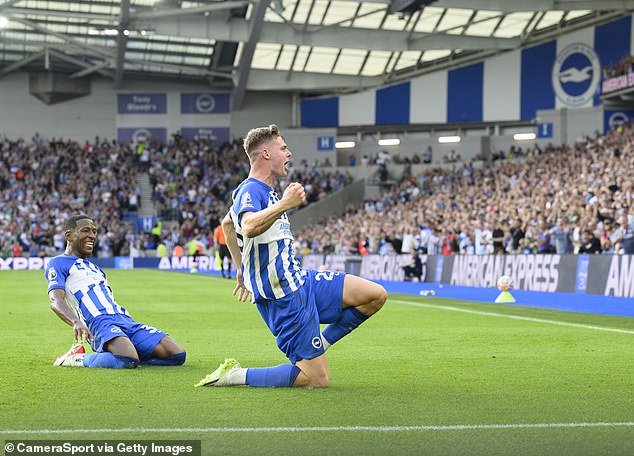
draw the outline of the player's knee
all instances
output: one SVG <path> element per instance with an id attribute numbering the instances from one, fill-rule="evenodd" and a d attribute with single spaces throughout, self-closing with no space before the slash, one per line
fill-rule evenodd
<path id="1" fill-rule="evenodd" d="M 378 293 L 377 300 L 377 306 L 378 306 L 377 310 L 378 310 L 383 307 L 383 306 L 387 300 L 388 296 L 386 289 L 382 286 L 380 286 L 380 289 Z"/>
<path id="2" fill-rule="evenodd" d="M 329 373 L 326 369 L 326 371 L 313 374 L 310 378 L 307 386 L 310 388 L 328 388 L 330 379 L 329 377 Z"/>
<path id="3" fill-rule="evenodd" d="M 373 314 L 374 313 L 381 309 L 385 303 L 388 297 L 387 292 L 383 286 L 376 284 L 376 289 L 372 297 L 370 304 L 371 309 Z"/>

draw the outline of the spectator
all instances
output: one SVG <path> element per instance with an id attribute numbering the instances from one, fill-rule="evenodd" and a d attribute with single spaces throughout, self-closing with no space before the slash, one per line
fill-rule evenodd
<path id="1" fill-rule="evenodd" d="M 622 235 L 620 240 L 624 254 L 634 254 L 634 228 L 631 222 L 628 221 L 628 217 L 624 215 L 619 217 L 619 224 L 622 231 Z"/>
<path id="2" fill-rule="evenodd" d="M 553 242 L 554 240 L 555 253 L 560 254 L 568 254 L 573 253 L 573 247 L 571 239 L 572 231 L 569 226 L 566 225 L 563 218 L 559 218 L 556 225 L 549 231 L 552 237 Z"/>
<path id="3" fill-rule="evenodd" d="M 422 162 L 426 164 L 430 164 L 432 161 L 432 148 L 430 144 L 425 150 L 422 155 Z"/>
<path id="4" fill-rule="evenodd" d="M 596 237 L 591 229 L 587 228 L 583 230 L 581 246 L 579 250 L 579 254 L 594 254 L 602 252 L 600 240 Z"/>
<path id="5" fill-rule="evenodd" d="M 401 268 L 404 270 L 404 276 L 406 281 L 413 281 L 420 282 L 422 277 L 422 261 L 418 253 L 414 253 L 410 262 L 406 265 Z"/>

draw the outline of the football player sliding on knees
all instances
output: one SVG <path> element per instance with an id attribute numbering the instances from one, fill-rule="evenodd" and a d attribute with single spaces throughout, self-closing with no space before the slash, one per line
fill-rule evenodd
<path id="1" fill-rule="evenodd" d="M 168 366 L 182 365 L 187 357 L 184 349 L 167 334 L 151 326 L 139 323 L 133 320 L 126 309 L 122 307 L 116 302 L 111 288 L 102 269 L 87 259 L 92 253 L 96 242 L 97 232 L 94 221 L 86 215 L 76 215 L 66 221 L 64 234 L 67 244 L 64 254 L 54 257 L 48 264 L 45 272 L 48 283 L 48 291 L 51 309 L 66 323 L 73 327 L 74 337 L 76 342 L 67 353 L 58 357 L 53 365 L 101 368 L 134 368 L 141 364 Z M 87 354 L 82 343 L 89 342 L 95 353 Z"/>
<path id="2" fill-rule="evenodd" d="M 325 351 L 350 333 L 381 309 L 387 298 L 387 292 L 382 286 L 351 274 L 333 271 L 304 270 L 295 256 L 293 244 L 294 240 L 287 212 L 305 203 L 306 195 L 303 186 L 296 182 L 289 184 L 280 200 L 274 188 L 279 178 L 286 177 L 292 153 L 276 125 L 251 129 L 244 140 L 244 148 L 250 163 L 250 174 L 232 193 L 232 204 L 222 223 L 227 245 L 237 269 L 235 294 L 241 302 L 253 299 L 255 306 L 273 335 L 279 348 L 290 362 L 276 366 L 244 368 L 234 359 L 230 358 L 194 386 L 225 386 L 248 385 L 254 387 L 329 387 L 330 376 Z M 319 330 L 321 324 L 327 324 L 323 331 Z"/>

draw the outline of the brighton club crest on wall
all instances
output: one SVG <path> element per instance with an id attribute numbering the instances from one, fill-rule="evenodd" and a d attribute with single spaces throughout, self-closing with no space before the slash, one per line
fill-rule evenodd
<path id="1" fill-rule="evenodd" d="M 552 71 L 552 83 L 556 96 L 566 105 L 572 107 L 581 107 L 592 100 L 600 81 L 601 71 L 599 58 L 593 48 L 583 43 L 574 43 L 563 49 L 556 57 Z"/>

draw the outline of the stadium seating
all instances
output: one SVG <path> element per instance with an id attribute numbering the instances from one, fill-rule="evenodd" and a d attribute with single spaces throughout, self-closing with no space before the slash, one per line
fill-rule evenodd
<path id="1" fill-rule="evenodd" d="M 96 139 L 81 145 L 76 141 L 51 139 L 47 143 L 36 133 L 30 141 L 5 139 L 0 144 L 0 256 L 52 256 L 64 250 L 62 221 L 70 214 L 86 213 L 95 218 L 100 229 L 97 254 L 102 257 L 125 255 L 149 256 L 155 253 L 157 239 L 149 232 L 135 233 L 133 218 L 141 203 L 141 189 L 137 177 L 142 173 L 148 172 L 152 193 L 153 212 L 164 222 L 161 237 L 169 254 L 176 245 L 184 246 L 194 238 L 208 250 L 213 244 L 213 231 L 227 211 L 230 203 L 231 192 L 248 173 L 248 162 L 239 140 L 215 148 L 208 140 L 185 140 L 177 136 L 167 144 L 152 141 L 134 146 Z M 289 170 L 289 175 L 279 188 L 292 181 L 301 181 L 305 185 L 309 202 L 314 202 L 350 183 L 353 179 L 347 174 L 301 163 Z"/>

